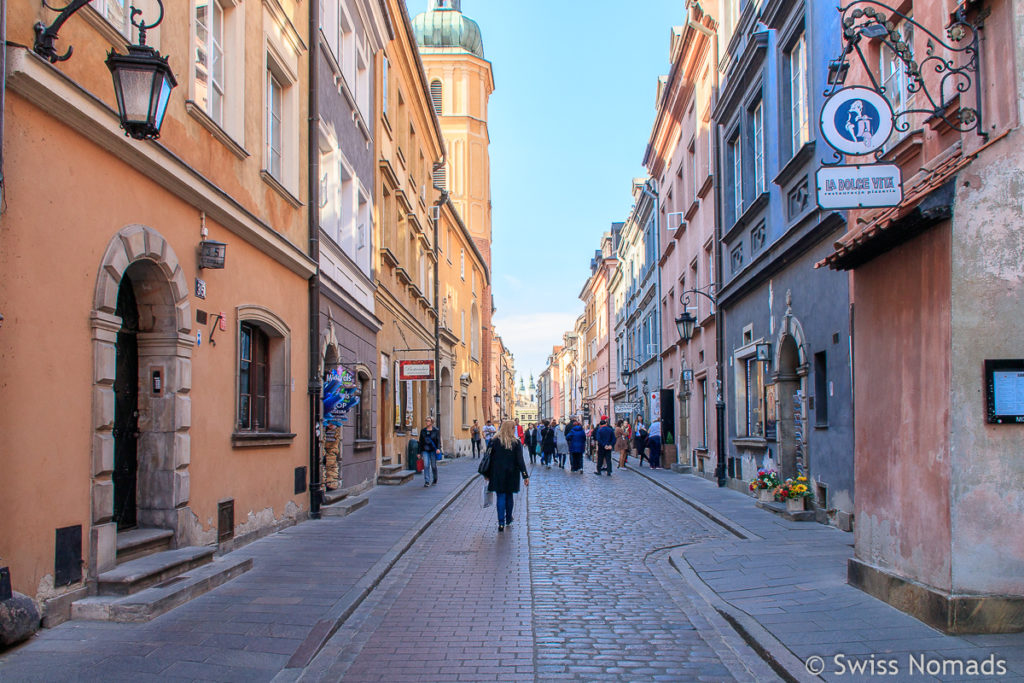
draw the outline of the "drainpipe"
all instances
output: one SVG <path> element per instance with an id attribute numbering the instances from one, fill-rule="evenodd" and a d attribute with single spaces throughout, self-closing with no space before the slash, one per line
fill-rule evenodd
<path id="1" fill-rule="evenodd" d="M 656 258 L 660 258 L 661 227 L 659 217 L 659 194 L 657 188 L 657 181 L 651 177 L 642 185 L 642 192 L 649 197 L 652 203 L 652 210 L 654 217 L 655 239 L 655 249 Z M 656 285 L 656 299 L 655 306 L 657 325 L 657 338 L 659 342 L 658 365 L 659 392 L 658 396 L 660 417 L 660 391 L 662 384 L 663 361 L 660 351 L 662 338 L 660 305 L 662 289 L 661 284 L 660 270 L 656 260 L 654 265 L 657 272 Z M 653 405 L 651 411 L 653 418 Z"/>
<path id="2" fill-rule="evenodd" d="M 2 210 L 6 191 L 4 172 L 3 141 L 4 133 L 4 117 L 6 101 L 6 48 L 7 44 L 6 35 L 7 5 L 6 0 L 0 0 L 0 210 Z M 0 323 L 4 320 L 0 314 Z"/>
<path id="3" fill-rule="evenodd" d="M 440 245 L 438 241 L 440 237 L 441 207 L 449 201 L 449 196 L 446 189 L 441 189 L 441 194 L 433 204 L 437 211 L 437 216 L 434 220 L 434 372 L 436 376 L 434 383 L 434 413 L 437 417 L 437 426 L 439 430 L 441 423 L 441 321 L 440 298 Z M 443 156 L 439 164 L 434 164 L 435 172 L 445 165 Z M 455 418 L 452 422 L 452 432 L 455 433 Z M 444 435 L 441 433 L 441 442 L 444 443 Z M 440 189 L 435 184 L 434 189 Z"/>
<path id="4" fill-rule="evenodd" d="M 725 405 L 724 394 L 725 383 L 724 370 L 725 341 L 724 336 L 724 316 L 722 302 L 718 299 L 724 272 L 722 248 L 722 222 L 721 197 L 722 189 L 719 174 L 713 173 L 713 194 L 715 202 L 715 235 L 714 244 L 715 276 L 715 291 L 716 305 L 715 310 L 716 342 L 716 377 L 718 384 L 716 391 L 716 448 L 717 452 L 716 475 L 718 486 L 723 487 L 727 484 L 726 473 Z M 712 109 L 716 106 L 720 85 L 719 56 L 719 40 L 717 32 L 710 30 L 698 22 L 691 21 L 690 25 L 712 41 L 712 53 L 715 61 L 713 72 Z M 711 137 L 710 161 L 718 162 L 720 147 L 717 129 Z"/>
<path id="5" fill-rule="evenodd" d="M 309 380 L 308 384 L 310 428 L 309 474 L 310 519 L 321 519 L 322 489 L 320 465 L 321 421 L 322 400 L 319 355 L 319 341 L 320 335 L 319 312 L 320 289 L 319 272 L 319 106 L 317 73 L 319 60 L 318 32 L 319 4 L 323 0 L 314 0 L 309 6 L 309 46 L 307 155 L 308 159 L 308 251 L 315 264 L 315 271 L 309 280 Z"/>
<path id="6" fill-rule="evenodd" d="M 434 333 L 435 339 L 434 359 L 435 365 L 435 412 L 438 429 L 441 425 L 441 404 L 440 391 L 441 387 L 440 346 L 440 320 L 441 312 L 439 306 L 440 299 L 439 284 L 439 261 L 440 257 L 439 246 L 439 226 L 442 207 L 449 201 L 449 194 L 446 189 L 433 185 L 434 189 L 440 191 L 440 196 L 434 204 L 436 211 L 436 217 L 433 221 L 433 242 L 434 264 L 433 269 L 434 291 L 433 302 L 435 313 Z M 443 168 L 446 162 L 446 150 L 439 161 L 433 165 L 433 171 L 435 172 Z M 454 418 L 450 427 L 454 435 Z M 442 433 L 441 438 L 443 444 L 444 435 Z"/>

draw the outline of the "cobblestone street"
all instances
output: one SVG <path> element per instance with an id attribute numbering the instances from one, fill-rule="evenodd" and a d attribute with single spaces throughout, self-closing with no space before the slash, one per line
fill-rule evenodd
<path id="1" fill-rule="evenodd" d="M 304 674 L 302 680 L 403 681 L 490 680 L 745 680 L 750 674 L 699 613 L 685 613 L 688 602 L 679 581 L 668 587 L 672 572 L 662 572 L 667 547 L 722 537 L 723 530 L 672 496 L 630 471 L 595 478 L 589 462 L 584 476 L 557 469 L 535 468 L 528 494 L 517 496 L 516 522 L 503 533 L 497 533 L 494 509 L 481 510 L 477 483 L 420 540 L 329 643 Z M 767 670 L 749 650 L 743 653 L 754 670 Z"/>

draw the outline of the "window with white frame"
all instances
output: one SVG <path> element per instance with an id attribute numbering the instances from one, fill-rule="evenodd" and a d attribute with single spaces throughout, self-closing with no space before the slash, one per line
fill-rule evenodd
<path id="1" fill-rule="evenodd" d="M 699 418 L 698 441 L 698 448 L 708 449 L 708 395 L 707 378 L 699 380 L 699 389 L 698 394 L 700 402 L 698 420 Z"/>
<path id="2" fill-rule="evenodd" d="M 805 143 L 810 140 L 809 129 L 807 71 L 806 36 L 802 33 L 793 45 L 788 56 L 788 65 L 789 77 L 792 154 L 796 154 Z"/>
<path id="3" fill-rule="evenodd" d="M 466 318 L 464 310 L 460 310 L 460 340 L 462 344 L 466 344 L 466 331 L 465 326 Z"/>
<path id="4" fill-rule="evenodd" d="M 389 63 L 387 57 L 382 57 L 381 70 L 382 70 L 381 79 L 381 84 L 382 112 L 386 118 L 388 114 L 389 88 Z"/>
<path id="5" fill-rule="evenodd" d="M 742 149 L 740 136 L 737 134 L 728 144 L 732 174 L 732 200 L 733 218 L 732 222 L 738 221 L 743 212 L 742 165 Z"/>
<path id="6" fill-rule="evenodd" d="M 123 35 L 131 41 L 133 28 L 129 21 L 129 14 L 125 0 L 92 0 L 91 5 L 98 13 L 119 31 Z"/>
<path id="7" fill-rule="evenodd" d="M 759 101 L 752 112 L 752 128 L 755 195 L 759 196 L 766 191 L 764 131 L 763 103 Z"/>
<path id="8" fill-rule="evenodd" d="M 219 0 L 197 0 L 195 11 L 195 32 L 194 95 L 195 101 L 213 121 L 220 125 L 224 122 L 225 72 L 224 35 L 225 13 Z"/>
<path id="9" fill-rule="evenodd" d="M 760 438 L 764 436 L 764 388 L 763 363 L 757 360 L 756 356 L 751 355 L 736 358 L 735 364 L 737 437 Z"/>
<path id="10" fill-rule="evenodd" d="M 280 318 L 262 307 L 242 306 L 237 309 L 239 322 L 238 333 L 236 416 L 235 431 L 243 433 L 260 432 L 290 433 L 290 401 L 289 397 L 290 357 L 290 329 Z"/>
<path id="11" fill-rule="evenodd" d="M 283 155 L 283 109 L 284 89 L 279 79 L 272 70 L 268 69 L 266 87 L 267 103 L 266 122 L 267 126 L 266 137 L 266 156 L 267 170 L 277 181 L 282 181 Z"/>
<path id="12" fill-rule="evenodd" d="M 370 93 L 369 60 L 364 49 L 358 49 L 356 60 L 355 95 L 357 106 L 364 119 L 369 121 L 370 105 Z"/>
<path id="13" fill-rule="evenodd" d="M 464 281 L 465 277 L 465 250 L 460 248 L 460 276 Z"/>
<path id="14" fill-rule="evenodd" d="M 884 90 L 884 94 L 891 104 L 894 113 L 900 113 L 911 107 L 913 95 L 908 89 L 910 84 L 906 69 L 906 64 L 894 51 L 887 40 L 883 41 L 880 51 L 880 83 Z M 913 25 L 907 21 L 901 21 L 895 29 L 913 53 Z M 898 135 L 893 137 L 894 141 L 899 139 Z"/>

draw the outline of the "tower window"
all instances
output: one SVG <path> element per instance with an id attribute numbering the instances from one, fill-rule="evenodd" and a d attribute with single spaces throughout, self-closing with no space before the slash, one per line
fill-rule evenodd
<path id="1" fill-rule="evenodd" d="M 430 85 L 430 95 L 434 111 L 438 115 L 442 114 L 443 83 L 439 80 L 433 80 Z"/>

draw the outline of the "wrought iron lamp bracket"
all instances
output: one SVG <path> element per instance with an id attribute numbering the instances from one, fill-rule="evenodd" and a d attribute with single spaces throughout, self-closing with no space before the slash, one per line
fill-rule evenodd
<path id="1" fill-rule="evenodd" d="M 962 6 L 955 11 L 952 22 L 945 28 L 945 38 L 938 36 L 914 19 L 877 0 L 856 0 L 836 9 L 841 13 L 844 45 L 840 56 L 830 64 L 830 69 L 837 74 L 845 72 L 854 53 L 864 68 L 874 90 L 884 95 L 887 89 L 875 79 L 874 71 L 865 56 L 860 44 L 863 38 L 876 38 L 889 48 L 902 63 L 908 78 L 907 91 L 911 94 L 920 94 L 927 102 L 927 107 L 906 109 L 893 114 L 893 127 L 896 132 L 906 132 L 910 127 L 909 115 L 922 113 L 940 120 L 952 129 L 962 133 L 975 131 L 984 137 L 982 97 L 981 89 L 975 82 L 980 74 L 980 32 L 983 26 L 984 14 L 974 22 L 968 20 L 966 9 Z M 924 60 L 917 61 L 897 27 L 902 21 L 928 37 Z M 973 88 L 975 92 L 975 107 L 960 106 L 954 111 L 948 110 L 958 97 Z M 843 77 L 839 76 L 831 81 L 823 94 L 828 98 L 843 87 Z M 923 77 L 926 72 L 938 75 L 938 83 L 930 88 Z M 842 155 L 834 151 L 835 162 L 825 162 L 828 166 L 842 161 Z M 935 54 L 938 48 L 945 50 L 945 54 Z M 878 151 L 875 158 L 880 158 L 884 152 Z"/>
<path id="2" fill-rule="evenodd" d="M 63 7 L 53 7 L 44 0 L 42 3 L 45 8 L 59 13 L 53 22 L 48 26 L 38 21 L 34 27 L 36 37 L 33 48 L 34 52 L 54 63 L 68 60 L 73 55 L 73 46 L 68 46 L 67 52 L 62 55 L 57 52 L 55 44 L 60 30 L 65 22 L 78 11 L 89 4 L 92 0 L 73 0 Z M 164 18 L 164 9 L 162 0 L 156 0 L 159 8 L 159 15 L 155 22 L 147 23 L 141 19 L 142 11 L 133 5 L 130 8 L 129 22 L 139 30 L 139 44 L 144 46 L 146 42 L 146 32 L 158 26 Z"/>
<path id="3" fill-rule="evenodd" d="M 711 283 L 702 288 L 694 288 L 683 291 L 680 295 L 680 300 L 684 310 L 688 309 L 691 305 L 691 295 L 698 295 L 707 299 L 712 305 L 717 307 L 717 294 L 714 283 Z"/>

